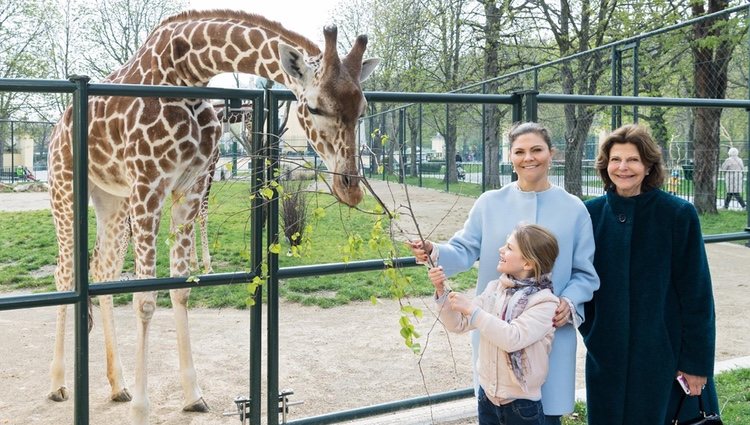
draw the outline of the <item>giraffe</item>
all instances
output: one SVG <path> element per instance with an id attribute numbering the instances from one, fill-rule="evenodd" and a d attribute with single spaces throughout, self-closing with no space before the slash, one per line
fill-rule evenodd
<path id="1" fill-rule="evenodd" d="M 194 238 L 193 225 L 209 183 L 207 170 L 215 163 L 220 126 L 211 103 L 200 99 L 108 97 L 89 98 L 89 193 L 96 215 L 96 241 L 91 257 L 90 274 L 93 282 L 118 280 L 122 268 L 121 245 L 131 230 L 137 279 L 155 277 L 156 237 L 167 197 L 172 196 L 170 229 L 175 238 L 170 248 L 170 276 L 186 276 Z M 154 85 L 205 86 L 213 76 L 227 71 L 260 75 L 290 88 L 298 99 L 297 115 L 313 147 L 334 174 L 334 195 L 345 204 L 356 206 L 363 197 L 355 162 L 355 124 L 367 106 L 360 85 L 378 65 L 378 59 L 362 60 L 368 37 L 360 35 L 343 59 L 337 52 L 337 28 L 324 27 L 324 51 L 304 37 L 258 15 L 228 10 L 208 11 L 188 11 L 166 18 L 155 28 L 132 58 L 105 78 L 104 82 Z M 132 424 L 148 424 L 147 363 L 149 325 L 156 307 L 156 292 L 133 293 L 133 307 L 136 318 L 135 382 L 131 393 L 125 383 L 114 329 L 112 297 L 99 297 L 112 401 L 129 401 Z M 52 210 L 59 250 L 55 279 L 58 290 L 71 290 L 73 279 L 73 208 L 71 128 L 71 108 L 67 109 L 56 126 L 49 147 L 49 184 Z M 208 411 L 196 378 L 188 329 L 187 304 L 190 288 L 170 290 L 175 322 L 185 411 Z M 58 309 L 49 398 L 58 402 L 69 398 L 64 375 L 64 337 L 66 305 Z"/>

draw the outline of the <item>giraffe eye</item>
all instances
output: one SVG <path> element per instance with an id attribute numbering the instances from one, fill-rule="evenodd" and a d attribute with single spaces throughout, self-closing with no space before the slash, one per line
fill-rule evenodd
<path id="1" fill-rule="evenodd" d="M 314 115 L 322 115 L 322 113 L 319 109 L 311 107 L 310 105 L 307 105 L 307 107 L 310 113 Z"/>

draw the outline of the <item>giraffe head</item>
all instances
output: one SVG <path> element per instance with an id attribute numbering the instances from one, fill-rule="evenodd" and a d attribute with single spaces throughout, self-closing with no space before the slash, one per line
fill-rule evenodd
<path id="1" fill-rule="evenodd" d="M 346 56 L 340 58 L 337 49 L 337 28 L 332 26 L 324 28 L 325 46 L 322 55 L 305 59 L 302 53 L 293 47 L 283 43 L 278 44 L 282 67 L 292 80 L 294 92 L 298 99 L 297 116 L 313 149 L 319 154 L 329 171 L 333 172 L 333 193 L 342 202 L 350 206 L 355 206 L 363 199 L 363 192 L 360 186 L 357 163 L 356 130 L 358 118 L 363 115 L 366 109 L 366 102 L 361 87 L 361 82 L 367 79 L 379 63 L 379 59 L 362 60 L 368 38 L 364 35 L 358 36 L 354 45 Z"/>

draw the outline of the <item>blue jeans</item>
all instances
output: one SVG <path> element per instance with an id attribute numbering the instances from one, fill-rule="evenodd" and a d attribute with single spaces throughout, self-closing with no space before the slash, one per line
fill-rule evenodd
<path id="1" fill-rule="evenodd" d="M 483 389 L 480 386 L 478 397 L 478 417 L 479 425 L 545 425 L 545 417 L 543 413 L 542 405 L 541 401 L 534 401 L 523 399 L 518 399 L 508 404 L 500 406 L 494 405 L 487 397 Z"/>
<path id="2" fill-rule="evenodd" d="M 545 416 L 545 425 L 561 425 L 561 416 Z"/>

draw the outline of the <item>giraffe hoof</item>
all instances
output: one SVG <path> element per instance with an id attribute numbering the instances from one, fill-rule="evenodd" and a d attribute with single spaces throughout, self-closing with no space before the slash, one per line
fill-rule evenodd
<path id="1" fill-rule="evenodd" d="M 183 411 L 190 412 L 209 412 L 209 407 L 205 401 L 202 397 L 191 404 L 186 405 L 183 409 Z"/>
<path id="2" fill-rule="evenodd" d="M 61 386 L 57 391 L 53 391 L 48 394 L 48 399 L 52 400 L 53 401 L 60 402 L 68 400 L 69 396 L 69 392 L 66 386 Z"/>
<path id="3" fill-rule="evenodd" d="M 132 396 L 126 388 L 123 389 L 117 393 L 111 395 L 110 400 L 116 402 L 128 402 L 132 400 Z"/>

